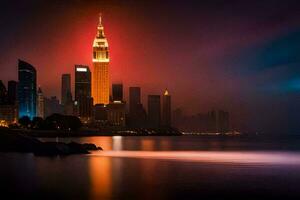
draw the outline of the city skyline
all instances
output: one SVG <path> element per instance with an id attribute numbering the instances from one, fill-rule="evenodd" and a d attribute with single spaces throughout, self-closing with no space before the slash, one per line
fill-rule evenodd
<path id="1" fill-rule="evenodd" d="M 130 199 L 176 200 L 191 199 L 300 199 L 299 183 L 300 177 L 300 63 L 300 0 L 294 0 L 125 0 L 2 0 L 0 9 L 0 168 L 2 196 L 12 199 Z"/>
<path id="2" fill-rule="evenodd" d="M 0 36 L 6 51 L 2 55 L 3 64 L 0 68 L 7 72 L 7 76 L 1 78 L 5 82 L 12 79 L 16 80 L 15 74 L 16 59 L 21 58 L 35 66 L 40 73 L 38 77 L 44 77 L 37 81 L 47 96 L 60 96 L 60 74 L 72 72 L 74 64 L 81 64 L 88 65 L 92 70 L 91 53 L 91 46 L 95 36 L 99 10 L 103 13 L 105 19 L 103 23 L 110 43 L 111 71 L 111 83 L 122 82 L 125 88 L 132 86 L 141 86 L 146 94 L 159 94 L 162 88 L 169 88 L 174 99 L 173 108 L 182 107 L 189 114 L 208 111 L 212 108 L 220 108 L 231 111 L 235 127 L 243 129 L 264 130 L 270 131 L 274 130 L 285 129 L 295 132 L 300 129 L 297 120 L 299 113 L 290 111 L 298 110 L 299 104 L 297 100 L 299 96 L 296 46 L 286 46 L 287 42 L 291 40 L 297 44 L 298 31 L 297 12 L 292 7 L 297 8 L 297 1 L 289 1 L 289 8 L 284 3 L 272 1 L 273 8 L 267 13 L 263 12 L 270 5 L 270 1 L 264 1 L 252 3 L 247 2 L 234 4 L 235 13 L 230 13 L 230 4 L 220 3 L 200 3 L 193 1 L 189 4 L 164 2 L 138 3 L 134 2 L 116 4 L 99 1 L 68 3 L 47 2 L 35 4 L 33 2 L 19 3 L 17 7 L 7 4 L 7 10 L 21 11 L 28 6 L 37 11 L 27 15 L 18 23 L 9 23 L 12 28 L 5 31 L 9 33 Z M 48 48 L 47 57 L 39 52 L 43 47 L 45 38 L 52 42 Z M 12 49 L 9 45 L 13 38 L 24 41 L 21 46 L 19 42 Z M 30 20 L 43 11 L 46 20 Z M 16 37 L 21 24 L 28 24 L 23 30 L 22 36 Z M 58 31 L 55 27 L 58 17 L 62 19 L 59 23 L 63 28 Z M 159 11 L 169 8 L 170 12 L 162 15 Z M 196 12 L 192 5 L 198 8 L 201 12 Z M 125 90 L 125 98 L 128 98 L 128 90 Z M 53 16 L 49 11 L 56 12 L 57 16 Z M 144 105 L 147 99 L 144 94 L 143 101 Z M 147 74 L 147 78 L 143 78 L 143 74 Z M 5 17 L 3 23 L 8 23 Z M 257 115 L 258 110 L 261 114 Z M 144 16 L 139 18 L 135 16 Z"/>

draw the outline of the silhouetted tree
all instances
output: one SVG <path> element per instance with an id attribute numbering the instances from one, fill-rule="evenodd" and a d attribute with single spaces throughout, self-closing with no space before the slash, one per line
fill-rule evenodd
<path id="1" fill-rule="evenodd" d="M 79 130 L 82 126 L 82 124 L 79 118 L 75 116 L 65 116 L 66 119 L 65 120 L 67 124 L 68 128 L 69 129 L 73 131 L 75 131 Z"/>
<path id="2" fill-rule="evenodd" d="M 59 114 L 53 114 L 45 119 L 45 121 L 44 126 L 45 124 L 45 129 L 56 130 L 66 130 L 71 131 L 69 130 L 75 131 L 79 130 L 81 128 L 82 124 L 79 118 L 75 116 L 67 116 Z"/>
<path id="3" fill-rule="evenodd" d="M 31 127 L 34 129 L 43 129 L 43 126 L 44 122 L 43 118 L 39 117 L 34 117 L 31 123 Z"/>
<path id="4" fill-rule="evenodd" d="M 29 117 L 28 116 L 24 116 L 22 117 L 18 120 L 18 121 L 20 125 L 24 128 L 29 128 L 29 126 L 31 123 L 31 121 Z"/>

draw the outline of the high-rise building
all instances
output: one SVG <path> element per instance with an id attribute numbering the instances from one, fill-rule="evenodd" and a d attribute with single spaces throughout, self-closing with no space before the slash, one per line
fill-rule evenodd
<path id="1" fill-rule="evenodd" d="M 19 111 L 19 115 L 20 117 L 25 116 L 32 118 L 36 116 L 36 94 L 37 90 L 36 85 L 37 76 L 36 69 L 30 64 L 24 61 L 20 60 L 19 59 L 18 66 L 18 81 L 19 79 L 18 88 L 18 95 Z"/>
<path id="2" fill-rule="evenodd" d="M 110 125 L 114 126 L 118 126 L 123 127 L 126 125 L 125 115 L 126 109 L 125 109 L 126 104 L 122 102 L 115 102 L 111 103 L 106 106 L 107 108 L 107 119 L 110 124 Z"/>
<path id="3" fill-rule="evenodd" d="M 45 107 L 44 96 L 42 91 L 40 87 L 38 88 L 37 97 L 37 117 L 45 118 L 43 117 L 45 117 L 44 113 L 45 111 Z"/>
<path id="4" fill-rule="evenodd" d="M 0 105 L 0 128 L 1 126 L 5 126 L 7 127 L 8 125 L 17 123 L 18 119 L 18 110 L 16 105 L 2 104 L 4 105 Z"/>
<path id="5" fill-rule="evenodd" d="M 140 104 L 141 104 L 141 91 L 140 87 L 129 87 L 129 114 L 132 115 L 136 112 L 137 105 Z"/>
<path id="6" fill-rule="evenodd" d="M 101 104 L 96 104 L 94 107 L 94 118 L 96 123 L 100 125 L 104 125 L 107 121 L 107 107 L 105 105 Z"/>
<path id="7" fill-rule="evenodd" d="M 8 100 L 9 104 L 16 104 L 17 102 L 16 103 L 17 99 L 17 82 L 13 80 L 9 81 L 8 82 Z"/>
<path id="8" fill-rule="evenodd" d="M 112 84 L 112 101 L 115 102 L 122 102 L 123 100 L 123 84 Z"/>
<path id="9" fill-rule="evenodd" d="M 105 37 L 104 30 L 101 19 L 100 15 L 99 22 L 97 29 L 97 34 L 94 40 L 93 45 L 93 68 L 94 66 L 93 74 L 92 95 L 94 102 L 94 104 L 102 104 L 106 105 L 109 104 L 109 90 L 110 86 L 109 81 L 109 50 L 107 38 Z"/>
<path id="10" fill-rule="evenodd" d="M 162 125 L 165 126 L 170 127 L 171 125 L 171 97 L 167 89 L 166 89 L 163 95 L 162 102 Z"/>
<path id="11" fill-rule="evenodd" d="M 151 128 L 156 128 L 160 127 L 161 117 L 161 110 L 160 95 L 148 95 L 148 123 Z"/>
<path id="12" fill-rule="evenodd" d="M 18 117 L 18 107 L 16 101 L 9 98 L 13 88 L 11 86 L 11 82 L 16 82 L 14 81 L 9 81 L 8 88 L 9 88 L 9 92 L 7 92 L 6 88 L 2 81 L 0 79 L 0 127 L 7 127 L 11 124 L 17 123 Z M 14 88 L 15 93 L 16 92 L 16 88 Z"/>
<path id="13" fill-rule="evenodd" d="M 75 65 L 75 100 L 77 104 L 77 111 L 78 115 L 83 122 L 87 122 L 91 119 L 92 115 L 92 112 L 93 100 L 91 96 L 91 74 L 90 70 L 88 66 L 80 65 Z"/>
<path id="14" fill-rule="evenodd" d="M 129 87 L 129 118 L 128 125 L 132 127 L 145 127 L 146 119 L 146 112 L 141 102 L 141 88 L 139 87 Z"/>
<path id="15" fill-rule="evenodd" d="M 3 82 L 2 81 L 1 79 L 0 82 L 0 104 L 5 104 L 7 100 L 7 91 L 5 86 Z"/>
<path id="16" fill-rule="evenodd" d="M 61 84 L 61 104 L 64 105 L 68 104 L 68 103 L 72 102 L 71 84 L 71 75 L 69 74 L 64 74 L 62 75 Z"/>

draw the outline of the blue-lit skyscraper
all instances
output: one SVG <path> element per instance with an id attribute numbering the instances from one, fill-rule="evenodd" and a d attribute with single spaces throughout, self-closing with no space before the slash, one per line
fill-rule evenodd
<path id="1" fill-rule="evenodd" d="M 18 65 L 18 82 L 19 80 L 18 87 L 18 92 L 19 112 L 19 117 L 26 116 L 32 118 L 36 116 L 36 95 L 37 91 L 36 84 L 37 77 L 36 70 L 33 66 L 26 62 L 21 60 L 19 60 Z"/>

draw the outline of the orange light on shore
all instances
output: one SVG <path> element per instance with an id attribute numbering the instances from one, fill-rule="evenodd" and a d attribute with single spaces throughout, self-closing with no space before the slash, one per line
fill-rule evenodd
<path id="1" fill-rule="evenodd" d="M 8 122 L 5 120 L 0 120 L 0 127 L 9 127 Z"/>

